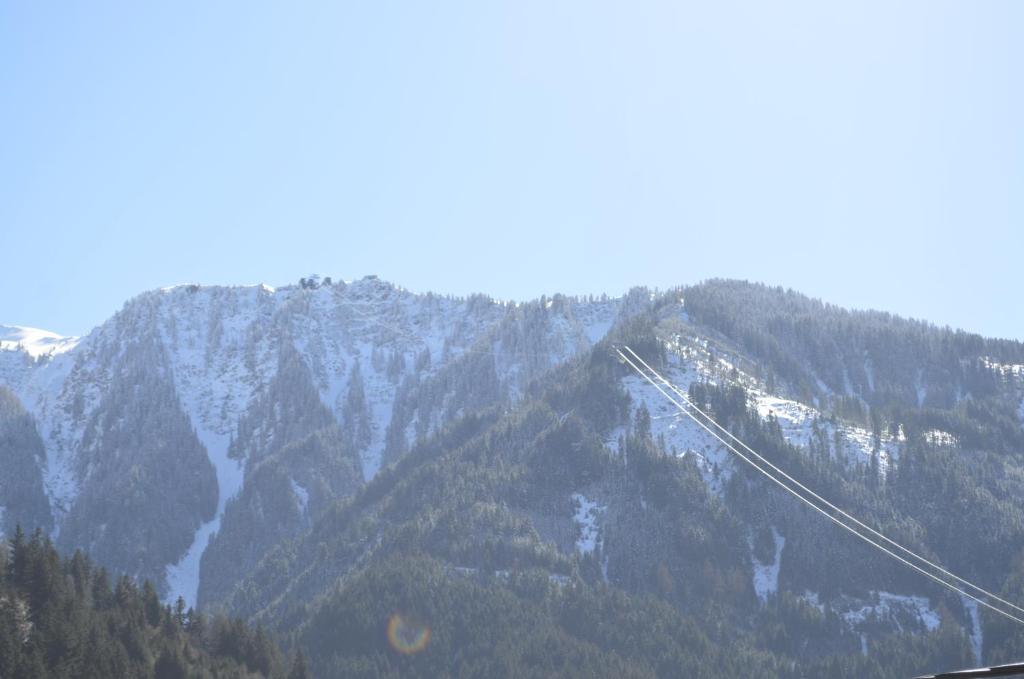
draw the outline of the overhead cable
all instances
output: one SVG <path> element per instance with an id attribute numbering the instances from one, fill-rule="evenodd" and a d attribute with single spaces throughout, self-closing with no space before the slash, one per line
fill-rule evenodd
<path id="1" fill-rule="evenodd" d="M 619 349 L 615 349 L 620 357 L 683 413 L 748 464 L 784 490 L 840 527 L 856 536 L 894 559 L 931 579 L 941 585 L 1011 620 L 1024 625 L 1024 619 L 1006 611 L 928 571 L 903 557 L 849 525 L 816 504 L 743 453 L 693 414 L 687 408 L 668 393 L 635 362 Z M 651 369 L 652 373 L 664 380 L 657 372 Z M 631 354 L 636 355 L 629 347 L 625 347 Z M 970 585 L 977 590 L 982 591 L 978 586 Z M 758 454 L 759 459 L 764 459 Z"/>
<path id="2" fill-rule="evenodd" d="M 756 452 L 696 405 L 685 393 L 655 370 L 629 347 L 624 345 L 625 349 L 642 365 L 673 391 L 691 408 L 705 418 L 718 429 L 770 468 L 826 506 L 897 549 L 975 591 L 1022 613 L 1024 609 L 990 592 L 951 572 L 883 534 L 824 498 Z"/>

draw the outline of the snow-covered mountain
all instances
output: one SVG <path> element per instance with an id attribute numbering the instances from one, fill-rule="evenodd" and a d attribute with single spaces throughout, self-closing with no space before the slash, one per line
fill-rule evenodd
<path id="1" fill-rule="evenodd" d="M 33 358 L 57 355 L 71 350 L 77 345 L 79 338 L 75 337 L 66 337 L 44 330 L 20 326 L 12 326 L 0 325 L 0 351 L 7 350 L 21 351 Z"/>
<path id="2" fill-rule="evenodd" d="M 556 297 L 522 305 L 479 296 L 460 298 L 414 294 L 371 276 L 352 283 L 306 278 L 299 285 L 234 287 L 178 286 L 141 294 L 84 338 L 64 338 L 46 331 L 3 326 L 0 356 L 0 380 L 33 418 L 45 454 L 39 468 L 58 547 L 87 549 L 111 567 L 155 579 L 169 597 L 181 594 L 195 602 L 203 555 L 209 546 L 232 542 L 231 529 L 251 537 L 265 533 L 261 521 L 276 523 L 272 535 L 285 534 L 341 494 L 350 493 L 419 436 L 424 436 L 464 409 L 515 397 L 533 378 L 594 344 L 612 326 L 621 302 Z M 318 487 L 325 475 L 311 470 L 325 461 L 306 459 L 308 478 L 300 481 L 294 460 L 277 488 L 254 486 L 248 498 L 244 492 L 248 477 L 258 478 L 289 444 L 316 448 L 308 437 L 334 423 L 351 459 L 351 474 L 338 470 L 333 484 Z M 232 498 L 258 505 L 280 492 L 296 506 L 293 521 L 229 509 Z M 249 553 L 253 563 L 272 539 Z M 289 404 L 309 419 L 280 411 Z M 301 400 L 306 393 L 317 395 L 319 404 Z M 17 520 L 9 508 L 7 525 Z M 250 537 L 233 541 L 253 545 Z"/>
<path id="3" fill-rule="evenodd" d="M 425 555 L 451 577 L 479 579 L 498 590 L 528 571 L 555 591 L 582 582 L 661 599 L 686 614 L 723 616 L 753 630 L 799 629 L 799 635 L 754 641 L 794 657 L 862 653 L 894 635 L 962 635 L 962 651 L 980 659 L 1000 637 L 974 605 L 915 577 L 854 540 L 846 540 L 750 469 L 651 385 L 616 359 L 611 345 L 632 344 L 676 386 L 793 474 L 916 548 L 992 587 L 1012 586 L 1021 492 L 1019 451 L 1024 447 L 1024 346 L 868 312 L 849 312 L 782 290 L 723 280 L 657 293 L 639 288 L 615 299 L 554 297 L 522 303 L 412 293 L 373 277 L 346 283 L 312 277 L 292 286 L 180 286 L 143 293 L 83 339 L 21 328 L 6 329 L 0 356 L 0 465 L 0 531 L 19 524 L 46 529 L 64 552 L 82 548 L 107 567 L 152 580 L 167 600 L 177 597 L 303 635 L 320 628 L 351 579 L 393 562 Z M 331 644 L 310 643 L 328 663 Z M 991 556 L 981 567 L 973 554 Z"/>

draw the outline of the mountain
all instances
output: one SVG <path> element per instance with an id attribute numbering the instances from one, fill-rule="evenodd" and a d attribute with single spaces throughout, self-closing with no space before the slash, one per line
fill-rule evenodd
<path id="1" fill-rule="evenodd" d="M 6 339 L 0 354 L 0 462 L 15 473 L 0 482 L 1 527 L 9 536 L 16 524 L 44 528 L 65 554 L 81 548 L 104 566 L 152 581 L 161 595 L 260 623 L 306 653 L 317 676 L 551 675 L 688 676 L 887 676 L 1006 658 L 1024 651 L 1024 636 L 968 599 L 954 595 L 835 528 L 758 475 L 618 359 L 612 347 L 628 345 L 745 442 L 797 479 L 900 542 L 1010 600 L 1024 600 L 1024 485 L 1024 346 L 875 312 L 848 311 L 778 288 L 722 279 L 661 292 L 638 288 L 619 298 L 550 297 L 524 303 L 412 293 L 372 277 L 349 283 L 312 277 L 282 288 L 182 286 L 144 293 L 87 336 L 74 340 L 20 329 L 21 337 L 47 337 L 48 352 Z"/>
<path id="2" fill-rule="evenodd" d="M 34 358 L 45 356 L 52 356 L 69 351 L 77 345 L 79 337 L 64 337 L 48 331 L 28 327 L 0 325 L 0 350 L 15 350 L 23 352 Z"/>
<path id="3" fill-rule="evenodd" d="M 276 290 L 265 285 L 237 288 L 182 286 L 142 294 L 81 341 L 26 329 L 8 333 L 0 357 L 0 382 L 34 418 L 34 462 L 12 461 L 24 473 L 41 475 L 51 517 L 8 511 L 8 521 L 51 527 L 53 538 L 63 551 L 82 547 L 109 567 L 153 580 L 164 594 L 197 601 L 203 558 L 211 561 L 210 594 L 225 594 L 233 574 L 253 565 L 278 539 L 297 530 L 333 501 L 351 494 L 387 460 L 464 409 L 504 400 L 552 365 L 590 346 L 612 324 L 619 302 L 554 299 L 526 305 L 504 303 L 481 296 L 462 299 L 413 294 L 371 277 L 350 284 L 311 280 Z M 239 564 L 239 544 L 247 553 Z"/>

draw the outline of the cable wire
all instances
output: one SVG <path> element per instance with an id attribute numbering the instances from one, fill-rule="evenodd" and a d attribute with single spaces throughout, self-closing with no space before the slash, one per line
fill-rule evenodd
<path id="1" fill-rule="evenodd" d="M 781 475 L 817 500 L 882 540 L 921 562 L 977 592 L 1024 614 L 1024 609 L 988 591 L 953 573 L 888 537 L 827 500 L 760 455 L 702 410 L 685 394 L 677 387 L 661 375 L 629 347 L 624 345 L 622 346 L 641 364 L 669 388 L 681 397 L 689 407 L 696 411 L 729 437 L 776 472 Z"/>
<path id="2" fill-rule="evenodd" d="M 681 411 L 731 451 L 784 490 L 834 523 L 896 560 L 949 589 L 976 602 L 985 607 L 1011 620 L 1024 625 L 1024 619 L 1007 612 L 924 569 L 889 549 L 845 523 L 801 494 L 760 466 L 700 420 L 669 394 L 642 369 L 620 350 L 615 348 L 619 356 Z M 652 368 L 651 373 L 657 374 Z"/>

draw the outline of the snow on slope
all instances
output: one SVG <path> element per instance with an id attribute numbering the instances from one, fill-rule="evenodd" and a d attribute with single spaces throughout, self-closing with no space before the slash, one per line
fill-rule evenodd
<path id="1" fill-rule="evenodd" d="M 214 518 L 202 524 L 196 532 L 193 542 L 184 555 L 177 563 L 168 565 L 166 570 L 167 588 L 166 602 L 173 602 L 180 595 L 188 605 L 194 606 L 197 602 L 201 559 L 209 543 L 211 536 L 219 530 L 227 502 L 241 490 L 244 472 L 242 461 L 229 458 L 230 435 L 221 435 L 198 429 L 196 434 L 206 448 L 209 458 L 215 469 L 218 485 L 218 503 Z"/>
<path id="2" fill-rule="evenodd" d="M 761 418 L 767 420 L 771 415 L 776 418 L 780 426 L 784 438 L 792 444 L 802 447 L 809 445 L 812 435 L 812 424 L 819 414 L 815 409 L 800 403 L 758 392 L 754 394 L 754 406 Z"/>
<path id="3" fill-rule="evenodd" d="M 771 416 L 775 417 L 786 441 L 797 447 L 808 448 L 815 438 L 829 447 L 832 454 L 848 464 L 868 464 L 873 456 L 874 444 L 872 433 L 864 429 L 847 423 L 835 422 L 823 417 L 819 411 L 804 404 L 764 393 L 752 388 L 749 393 L 753 400 L 753 405 L 761 417 L 766 420 Z M 883 430 L 879 444 L 879 459 L 881 472 L 886 474 L 897 455 L 901 438 L 899 433 L 895 436 Z M 947 441 L 950 435 L 936 430 L 934 434 L 936 441 Z"/>
<path id="4" fill-rule="evenodd" d="M 935 631 L 939 627 L 941 620 L 937 611 L 932 608 L 930 601 L 927 597 L 902 595 L 881 591 L 870 593 L 874 601 L 867 603 L 861 602 L 852 604 L 840 617 L 850 628 L 855 630 L 874 620 L 892 620 L 901 631 Z"/>
<path id="5" fill-rule="evenodd" d="M 782 551 L 785 545 L 785 538 L 773 526 L 772 531 L 774 542 L 774 555 L 772 563 L 762 563 L 753 557 L 754 569 L 753 583 L 756 594 L 761 601 L 766 601 L 769 595 L 776 593 L 778 589 L 778 582 Z"/>
<path id="6" fill-rule="evenodd" d="M 651 415 L 651 432 L 654 439 L 664 438 L 668 451 L 681 457 L 694 456 L 705 482 L 714 493 L 721 494 L 725 483 L 731 476 L 734 468 L 730 452 L 706 431 L 683 413 L 654 387 L 639 375 L 631 374 L 623 379 L 623 385 L 630 396 L 632 407 L 636 409 L 643 405 Z M 661 374 L 686 394 L 692 382 L 701 380 L 701 376 L 695 364 L 670 354 L 670 367 Z M 620 427 L 612 432 L 607 443 L 612 446 L 624 430 Z"/>
<path id="7" fill-rule="evenodd" d="M 305 488 L 293 479 L 290 480 L 293 495 L 294 494 L 298 503 L 298 509 L 303 516 L 307 513 L 309 500 L 309 493 Z"/>
<path id="8" fill-rule="evenodd" d="M 64 353 L 74 348 L 79 341 L 79 337 L 66 337 L 44 330 L 29 327 L 0 325 L 0 350 L 10 351 L 21 350 L 33 358 Z"/>
<path id="9" fill-rule="evenodd" d="M 202 553 L 219 526 L 227 502 L 239 492 L 244 480 L 244 460 L 229 459 L 228 449 L 240 418 L 276 375 L 281 343 L 290 342 L 306 363 L 325 406 L 340 420 L 354 366 L 359 363 L 371 420 L 371 441 L 360 453 L 366 480 L 378 472 L 397 391 L 403 379 L 414 374 L 417 356 L 428 350 L 431 367 L 417 375 L 422 380 L 469 352 L 493 353 L 499 380 L 515 391 L 526 347 L 504 347 L 494 334 L 503 320 L 525 306 L 481 297 L 463 298 L 416 295 L 371 276 L 348 284 L 274 288 L 264 285 L 227 287 L 184 285 L 143 293 L 82 340 L 25 328 L 0 325 L 0 347 L 14 351 L 0 351 L 0 383 L 10 387 L 35 418 L 47 452 L 44 482 L 56 518 L 54 539 L 77 495 L 76 457 L 84 431 L 127 344 L 145 338 L 155 339 L 164 353 L 177 397 L 217 473 L 218 497 L 216 515 L 197 529 L 191 546 L 177 563 L 168 566 L 169 599 L 181 595 L 194 602 Z M 608 331 L 618 314 L 619 300 L 584 301 L 555 297 L 548 304 L 544 346 L 553 348 L 538 365 L 552 366 L 593 345 Z M 399 355 L 405 364 L 401 374 L 389 374 L 388 360 Z"/>
<path id="10" fill-rule="evenodd" d="M 980 615 L 977 602 L 967 597 L 961 596 L 962 601 L 969 618 L 971 624 L 970 639 L 975 662 L 976 664 L 981 665 L 983 661 L 983 634 Z"/>
<path id="11" fill-rule="evenodd" d="M 76 337 L 62 337 L 51 332 L 25 327 L 0 325 L 0 383 L 14 392 L 25 409 L 35 417 L 37 429 L 47 450 L 46 466 L 43 470 L 44 488 L 56 521 L 52 538 L 56 538 L 59 531 L 59 521 L 77 494 L 77 486 L 71 468 L 71 457 L 67 440 L 77 436 L 70 423 L 63 423 L 58 403 L 65 382 L 74 364 L 73 355 L 81 340 Z"/>
<path id="12" fill-rule="evenodd" d="M 580 534 L 576 542 L 576 550 L 582 554 L 592 553 L 600 543 L 600 531 L 597 521 L 599 516 L 605 511 L 606 507 L 599 505 L 580 493 L 573 493 L 572 498 L 576 508 L 574 520 L 579 529 Z"/>
<path id="13" fill-rule="evenodd" d="M 867 653 L 868 636 L 876 633 L 880 625 L 893 627 L 900 632 L 934 632 L 941 624 L 941 616 L 928 597 L 896 594 L 884 591 L 870 591 L 869 598 L 864 599 L 841 595 L 825 603 L 817 592 L 806 591 L 799 597 L 823 613 L 827 610 L 834 612 L 846 629 L 860 636 L 862 653 Z M 969 599 L 964 599 L 964 605 L 972 624 L 971 639 L 977 662 L 981 664 L 981 630 L 976 605 L 972 613 Z"/>
<path id="14" fill-rule="evenodd" d="M 1003 377 L 1010 377 L 1017 378 L 1024 377 L 1024 364 L 1008 364 L 1000 363 L 988 357 L 983 357 L 981 360 L 983 366 L 997 373 Z"/>
<path id="15" fill-rule="evenodd" d="M 46 464 L 42 471 L 44 487 L 55 521 L 51 538 L 55 540 L 59 534 L 60 522 L 77 495 L 78 485 L 73 471 L 74 455 L 73 444 L 80 439 L 85 410 L 95 402 L 83 398 L 83 416 L 78 421 L 69 414 L 74 404 L 64 397 L 65 385 L 74 369 L 77 349 L 57 354 L 41 363 L 30 359 L 25 352 L 0 351 L 0 382 L 12 390 L 17 396 L 25 409 L 33 415 L 37 429 L 46 450 Z M 3 359 L 16 359 L 9 363 Z"/>
<path id="16" fill-rule="evenodd" d="M 847 464 L 869 464 L 874 454 L 875 444 L 871 431 L 850 424 L 825 418 L 819 410 L 803 403 L 769 393 L 761 382 L 739 368 L 740 358 L 713 353 L 708 340 L 698 337 L 677 337 L 666 345 L 670 359 L 691 367 L 695 376 L 684 384 L 671 380 L 685 392 L 692 381 L 704 380 L 712 384 L 734 383 L 744 387 L 753 407 L 763 419 L 775 418 L 786 441 L 799 448 L 808 448 L 815 440 L 828 447 L 833 456 Z M 899 444 L 903 441 L 902 432 L 892 433 L 883 430 L 879 445 L 879 466 L 882 474 L 887 473 L 898 454 Z M 942 439 L 942 431 L 935 435 Z"/>

